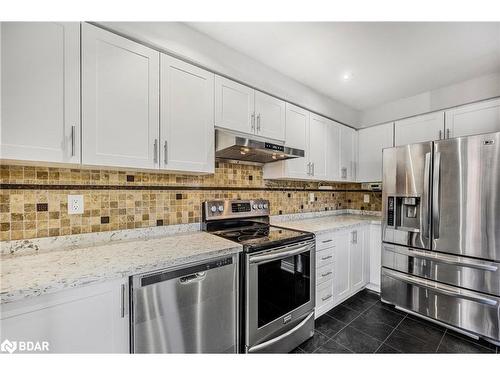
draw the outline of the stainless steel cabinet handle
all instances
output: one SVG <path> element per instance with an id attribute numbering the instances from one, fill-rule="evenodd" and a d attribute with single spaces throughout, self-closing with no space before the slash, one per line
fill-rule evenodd
<path id="1" fill-rule="evenodd" d="M 428 289 L 436 293 L 468 300 L 475 302 L 492 306 L 498 306 L 498 301 L 487 297 L 461 289 L 434 282 L 421 279 L 412 276 L 401 274 L 391 270 L 383 269 L 383 274 L 391 278 L 405 282 L 420 287 Z"/>
<path id="2" fill-rule="evenodd" d="M 334 295 L 330 294 L 326 296 L 321 298 L 323 302 L 333 297 L 333 296 Z"/>
<path id="3" fill-rule="evenodd" d="M 75 156 L 75 126 L 71 126 L 71 156 Z"/>
<path id="4" fill-rule="evenodd" d="M 321 260 L 327 260 L 332 258 L 331 254 L 330 256 L 322 257 Z"/>
<path id="5" fill-rule="evenodd" d="M 315 169 L 315 163 L 314 162 L 310 164 L 312 164 L 312 173 L 311 173 L 314 177 Z"/>
<path id="6" fill-rule="evenodd" d="M 157 163 L 158 161 L 158 139 L 155 139 L 154 142 L 154 151 L 153 149 L 154 157 L 154 163 Z"/>
<path id="7" fill-rule="evenodd" d="M 448 127 L 446 130 L 446 136 L 448 140 L 450 137 L 450 130 Z"/>
<path id="8" fill-rule="evenodd" d="M 282 259 L 299 254 L 303 252 L 309 251 L 314 247 L 314 243 L 308 243 L 304 245 L 304 244 L 296 246 L 289 246 L 270 252 L 266 254 L 250 256 L 248 261 L 253 264 L 254 263 L 256 264 L 270 261 L 278 259 Z"/>
<path id="9" fill-rule="evenodd" d="M 439 130 L 439 140 L 443 139 L 442 138 L 442 130 Z"/>
<path id="10" fill-rule="evenodd" d="M 441 156 L 441 152 L 435 152 L 434 159 L 434 163 L 433 194 L 432 211 L 433 229 L 433 239 L 439 239 L 440 209 L 440 174 Z"/>
<path id="11" fill-rule="evenodd" d="M 126 306 L 125 308 L 126 302 L 126 284 L 121 284 L 121 318 L 124 318 L 126 314 Z"/>
<path id="12" fill-rule="evenodd" d="M 257 352 L 261 350 L 292 335 L 296 332 L 300 330 L 307 322 L 313 318 L 314 314 L 314 312 L 312 312 L 307 316 L 296 326 L 290 330 L 281 335 L 250 348 L 248 349 L 248 353 Z"/>
<path id="13" fill-rule="evenodd" d="M 352 234 L 352 244 L 357 244 L 357 231 L 353 231 Z"/>
<path id="14" fill-rule="evenodd" d="M 255 112 L 251 114 L 251 129 L 253 133 L 255 130 Z"/>
<path id="15" fill-rule="evenodd" d="M 325 277 L 333 273 L 331 272 L 333 271 L 331 271 L 321 274 L 321 277 Z"/>
<path id="16" fill-rule="evenodd" d="M 164 145 L 164 163 L 167 164 L 168 164 L 168 142 L 169 141 L 165 140 Z"/>
<path id="17" fill-rule="evenodd" d="M 430 237 L 429 208 L 429 194 L 430 174 L 431 152 L 425 154 L 424 179 L 424 184 L 422 200 L 422 209 L 421 228 L 422 235 L 425 239 Z M 395 209 L 395 214 L 397 215 L 396 210 Z M 397 220 L 395 217 L 395 223 Z"/>
<path id="18" fill-rule="evenodd" d="M 260 132 L 261 128 L 261 116 L 260 112 L 257 116 L 257 132 Z"/>
<path id="19" fill-rule="evenodd" d="M 332 242 L 333 240 L 334 239 L 329 239 L 327 240 L 323 240 L 320 242 L 325 243 Z"/>
<path id="20" fill-rule="evenodd" d="M 478 269 L 486 271 L 495 272 L 498 270 L 498 266 L 481 261 L 477 261 L 469 259 L 467 260 L 463 260 L 459 257 L 450 255 L 444 255 L 434 252 L 430 252 L 408 248 L 408 249 L 400 247 L 390 247 L 384 246 L 384 249 L 392 252 L 397 253 L 416 258 L 419 258 L 441 263 L 463 267 Z"/>
<path id="21" fill-rule="evenodd" d="M 307 164 L 307 175 L 311 175 L 311 164 L 309 161 Z"/>
<path id="22" fill-rule="evenodd" d="M 347 169 L 346 167 L 342 167 L 341 172 L 341 178 L 343 179 L 347 179 Z"/>

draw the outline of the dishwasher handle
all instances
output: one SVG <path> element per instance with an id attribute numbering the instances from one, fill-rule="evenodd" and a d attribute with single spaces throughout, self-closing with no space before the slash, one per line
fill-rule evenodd
<path id="1" fill-rule="evenodd" d="M 197 272 L 197 273 L 186 276 L 180 277 L 179 279 L 179 283 L 182 284 L 188 284 L 201 281 L 205 279 L 206 277 L 206 272 Z"/>

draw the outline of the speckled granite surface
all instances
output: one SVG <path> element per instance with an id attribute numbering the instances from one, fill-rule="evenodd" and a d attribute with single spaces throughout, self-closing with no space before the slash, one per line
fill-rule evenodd
<path id="1" fill-rule="evenodd" d="M 96 246 L 65 250 L 44 252 L 21 256 L 14 254 L 1 256 L 0 291 L 0 303 L 6 303 L 54 292 L 68 288 L 86 285 L 146 272 L 199 261 L 220 256 L 241 252 L 242 247 L 235 243 L 204 232 L 193 232 L 166 236 L 161 238 L 122 241 Z"/>
<path id="2" fill-rule="evenodd" d="M 334 215 L 318 217 L 314 218 L 293 220 L 291 221 L 272 220 L 273 224 L 294 229 L 311 232 L 319 234 L 335 230 L 339 230 L 352 227 L 370 224 L 381 225 L 381 217 L 372 215 L 359 215 L 345 214 L 343 215 Z"/>

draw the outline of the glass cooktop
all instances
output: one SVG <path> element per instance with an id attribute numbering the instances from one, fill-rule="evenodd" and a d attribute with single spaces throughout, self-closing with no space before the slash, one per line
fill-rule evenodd
<path id="1" fill-rule="evenodd" d="M 298 240 L 312 238 L 314 237 L 311 233 L 294 230 L 270 225 L 260 225 L 254 226 L 235 228 L 230 230 L 218 231 L 212 233 L 222 237 L 251 247 L 270 244 L 274 244 L 278 245 L 288 243 L 292 240 Z"/>

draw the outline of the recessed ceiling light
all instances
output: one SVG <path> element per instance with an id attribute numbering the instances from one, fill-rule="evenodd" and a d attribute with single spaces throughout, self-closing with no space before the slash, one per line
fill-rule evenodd
<path id="1" fill-rule="evenodd" d="M 352 74 L 348 72 L 347 72 L 342 75 L 342 79 L 343 81 L 347 81 L 351 80 L 352 76 Z"/>

